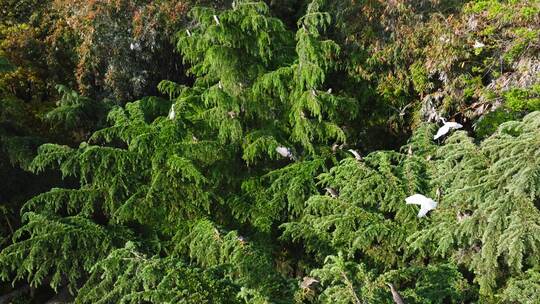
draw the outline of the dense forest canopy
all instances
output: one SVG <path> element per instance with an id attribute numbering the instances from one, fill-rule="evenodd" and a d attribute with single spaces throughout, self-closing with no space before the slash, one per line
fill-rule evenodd
<path id="1" fill-rule="evenodd" d="M 540 0 L 421 0 L 287 0 L 277 1 L 219 0 L 0 0 L 0 303 L 500 303 L 540 303 Z"/>

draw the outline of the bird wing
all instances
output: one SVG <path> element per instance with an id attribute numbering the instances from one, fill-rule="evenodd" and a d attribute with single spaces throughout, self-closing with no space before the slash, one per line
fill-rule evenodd
<path id="1" fill-rule="evenodd" d="M 361 155 L 356 151 L 352 149 L 347 150 L 352 153 L 356 159 L 361 159 Z"/>
<path id="2" fill-rule="evenodd" d="M 463 127 L 464 126 L 460 124 L 455 122 L 448 122 L 447 124 L 449 128 L 454 129 L 459 129 Z"/>
<path id="3" fill-rule="evenodd" d="M 447 125 L 449 124 L 444 124 L 443 126 L 439 128 L 435 136 L 434 135 L 434 140 L 435 140 L 448 133 L 450 129 L 451 128 Z"/>
<path id="4" fill-rule="evenodd" d="M 437 204 L 438 203 L 433 200 L 428 198 L 428 201 L 421 205 L 421 208 L 418 214 L 418 218 L 423 217 L 430 211 L 436 208 Z"/>
<path id="5" fill-rule="evenodd" d="M 407 204 L 424 205 L 430 201 L 430 199 L 420 194 L 415 194 L 411 196 L 410 196 L 405 199 L 406 203 Z"/>
<path id="6" fill-rule="evenodd" d="M 422 218 L 420 217 L 424 217 L 430 210 L 433 210 L 427 206 L 422 206 L 418 213 L 417 217 Z"/>

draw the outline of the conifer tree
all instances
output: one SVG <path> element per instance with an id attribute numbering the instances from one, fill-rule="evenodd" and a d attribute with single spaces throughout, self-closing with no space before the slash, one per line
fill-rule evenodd
<path id="1" fill-rule="evenodd" d="M 64 8 L 94 7 L 102 14 L 77 27 L 99 27 L 83 45 L 110 35 L 107 28 L 119 29 L 110 17 L 120 14 L 122 27 L 132 19 L 181 14 L 164 21 L 166 32 L 141 33 L 130 50 L 122 49 L 133 37 L 119 36 L 111 58 L 100 53 L 81 49 L 82 62 L 89 65 L 109 62 L 114 66 L 108 76 L 84 69 L 82 92 L 57 85 L 59 96 L 50 97 L 58 106 L 35 109 L 0 82 L 0 176 L 11 190 L 0 194 L 0 278 L 15 289 L 0 300 L 9 301 L 33 288 L 45 293 L 35 298 L 66 295 L 75 303 L 391 303 L 396 291 L 408 303 L 533 303 L 540 287 L 538 212 L 540 176 L 540 112 L 534 112 L 537 94 L 527 72 L 512 69 L 512 73 L 530 80 L 511 90 L 496 90 L 513 114 L 477 129 L 478 121 L 463 108 L 484 95 L 477 92 L 502 76 L 488 66 L 499 56 L 514 54 L 510 62 L 536 48 L 534 6 L 528 1 L 503 3 L 497 0 L 443 3 L 324 1 L 297 1 L 302 10 L 283 18 L 283 6 L 248 0 L 222 1 L 190 9 L 188 22 L 180 22 L 187 7 L 170 1 L 146 2 L 122 0 L 110 2 L 54 2 Z M 148 55 L 143 61 L 151 64 L 159 53 L 137 48 L 154 45 L 151 38 L 167 39 L 171 29 L 179 30 L 174 39 L 186 74 L 175 75 L 156 86 L 161 96 L 147 96 L 131 102 L 97 100 L 83 92 L 103 92 L 102 84 L 92 86 L 91 79 L 110 79 L 109 88 L 119 96 L 152 95 L 154 88 L 134 93 L 121 85 L 127 76 L 136 73 L 141 60 L 120 70 L 133 54 Z M 445 40 L 447 21 L 457 42 L 486 35 L 461 31 L 464 21 L 479 19 L 508 36 L 516 27 L 531 26 L 514 33 L 525 40 L 512 38 L 506 50 L 496 41 L 467 49 Z M 439 204 L 424 217 L 417 217 L 418 206 L 406 204 L 406 197 L 422 193 Z M 438 126 L 432 118 L 443 117 L 463 123 L 464 128 L 433 141 Z M 433 66 L 444 44 L 452 44 L 448 57 Z M 121 8 L 148 8 L 147 12 L 122 14 Z M 10 64 L 0 56 L 0 73 L 9 72 Z M 24 187 L 29 176 L 48 180 Z M 152 68 L 176 66 L 181 62 L 160 62 Z M 50 176 L 50 171 L 62 174 L 62 183 Z M 519 12 L 503 13 L 502 8 L 519 8 Z M 480 61 L 460 67 L 469 57 Z M 50 16 L 59 27 L 65 19 Z M 0 292 L 13 290 L 0 284 Z M 493 16 L 507 16 L 498 23 Z M 519 119 L 498 125 L 511 117 Z"/>
<path id="2" fill-rule="evenodd" d="M 325 62 L 338 47 L 330 41 L 320 40 L 318 27 L 328 22 L 328 15 L 319 12 L 319 3 L 312 3 L 297 35 L 297 46 L 294 48 L 294 35 L 278 20 L 269 16 L 268 6 L 259 2 L 237 2 L 233 8 L 220 13 L 208 8 L 195 8 L 192 13 L 199 26 L 180 36 L 179 47 L 197 79 L 193 87 L 183 87 L 166 81 L 159 87 L 173 98 L 174 103 L 151 97 L 112 110 L 109 115 L 111 126 L 94 133 L 88 143 L 84 142 L 77 148 L 51 144 L 43 145 L 31 166 L 35 173 L 51 167 L 59 169 L 65 177 L 78 178 L 81 187 L 73 189 L 53 189 L 30 200 L 25 207 L 25 224 L 15 236 L 15 243 L 2 251 L 1 260 L 4 279 L 14 273 L 16 280 L 25 277 L 34 287 L 46 281 L 54 288 L 66 286 L 75 291 L 90 272 L 100 270 L 92 267 L 129 240 L 146 245 L 148 254 L 188 260 L 204 267 L 231 265 L 226 275 L 242 287 L 239 297 L 260 302 L 288 302 L 291 295 L 286 279 L 273 269 L 271 224 L 279 219 L 288 207 L 279 205 L 272 208 L 262 205 L 245 210 L 245 197 L 233 195 L 231 190 L 245 188 L 244 181 L 262 178 L 270 169 L 278 167 L 277 156 L 275 149 L 279 144 L 291 147 L 301 162 L 290 169 L 295 175 L 314 174 L 321 165 L 313 166 L 314 160 L 303 161 L 304 157 L 312 158 L 319 153 L 321 145 L 346 140 L 337 123 L 355 113 L 340 107 L 355 106 L 352 102 L 322 91 L 325 75 L 331 67 Z M 170 119 L 165 118 L 171 106 L 177 115 Z M 269 220 L 258 213 L 270 208 Z M 235 227 L 242 227 L 249 237 L 241 235 Z M 82 289 L 92 290 L 92 279 Z M 253 229 L 244 221 L 247 217 L 254 223 Z M 61 252 L 60 258 L 51 258 Z"/>
<path id="3" fill-rule="evenodd" d="M 528 273 L 532 280 L 521 282 L 528 288 L 535 288 L 534 274 L 537 270 L 538 262 L 538 212 L 540 159 L 538 154 L 540 150 L 540 112 L 535 112 L 528 115 L 520 122 L 513 121 L 502 124 L 496 133 L 478 145 L 463 132 L 456 133 L 447 140 L 447 144 L 438 149 L 434 166 L 434 182 L 444 190 L 440 204 L 440 209 L 434 215 L 434 223 L 412 236 L 413 248 L 427 252 L 424 248 L 429 248 L 434 252 L 443 256 L 449 256 L 458 263 L 462 263 L 475 273 L 475 279 L 480 286 L 480 293 L 485 301 L 499 301 L 497 292 L 501 287 L 505 298 L 510 298 L 509 291 L 505 291 L 503 283 L 509 278 L 523 276 Z"/>

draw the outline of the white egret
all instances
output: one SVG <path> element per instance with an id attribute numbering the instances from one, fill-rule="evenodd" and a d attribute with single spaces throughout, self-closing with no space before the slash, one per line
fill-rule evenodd
<path id="1" fill-rule="evenodd" d="M 405 110 L 413 104 L 411 103 L 410 103 L 406 105 L 399 111 L 399 115 L 401 116 L 404 116 L 406 114 Z"/>
<path id="2" fill-rule="evenodd" d="M 168 119 L 172 120 L 173 118 L 174 120 L 175 116 L 174 104 L 172 104 L 168 115 Z"/>
<path id="3" fill-rule="evenodd" d="M 304 277 L 302 282 L 300 285 L 301 288 L 304 289 L 309 289 L 316 286 L 319 282 L 317 279 L 310 277 L 306 277 L 308 276 Z"/>
<path id="4" fill-rule="evenodd" d="M 219 24 L 220 26 L 220 22 L 218 17 L 216 16 L 218 15 L 213 15 L 214 20 L 218 26 Z"/>
<path id="5" fill-rule="evenodd" d="M 477 40 L 475 40 L 475 42 L 473 46 L 473 48 L 478 49 L 478 48 L 482 48 L 486 45 L 481 42 Z"/>
<path id="6" fill-rule="evenodd" d="M 192 35 L 190 31 L 188 30 L 190 29 L 186 29 L 186 34 L 187 32 L 188 37 L 191 37 Z"/>
<path id="7" fill-rule="evenodd" d="M 130 50 L 140 50 L 141 47 L 139 43 L 137 42 L 133 43 L 130 43 Z"/>
<path id="8" fill-rule="evenodd" d="M 448 133 L 451 129 L 459 129 L 463 127 L 464 126 L 460 124 L 455 122 L 448 122 L 443 118 L 441 116 L 440 120 L 443 122 L 443 126 L 439 128 L 435 136 L 434 135 L 434 140 L 436 140 L 441 137 Z"/>
<path id="9" fill-rule="evenodd" d="M 405 304 L 404 300 L 403 299 L 399 293 L 391 283 L 385 283 L 390 287 L 393 299 L 393 301 L 397 304 Z"/>
<path id="10" fill-rule="evenodd" d="M 437 188 L 436 190 L 436 194 L 437 198 L 436 198 L 439 202 L 442 194 L 441 188 Z"/>
<path id="11" fill-rule="evenodd" d="M 439 116 L 438 115 L 436 112 L 436 111 L 433 110 L 428 112 L 429 114 L 427 120 L 428 122 L 432 122 L 432 121 L 436 122 Z"/>
<path id="12" fill-rule="evenodd" d="M 335 153 L 339 150 L 342 150 L 346 144 L 347 143 L 344 143 L 340 144 L 336 143 L 334 144 L 333 144 L 331 148 L 333 153 Z"/>
<path id="13" fill-rule="evenodd" d="M 406 203 L 407 204 L 411 204 L 420 205 L 421 207 L 419 212 L 417 216 L 420 218 L 426 216 L 427 213 L 431 210 L 435 209 L 437 206 L 437 202 L 423 195 L 419 194 L 415 194 L 411 196 L 410 196 L 405 199 Z"/>
<path id="14" fill-rule="evenodd" d="M 395 111 L 399 113 L 399 116 L 404 116 L 406 114 L 405 110 L 413 104 L 411 103 L 410 103 L 406 105 L 400 109 L 394 108 L 396 107 L 391 106 Z"/>
<path id="15" fill-rule="evenodd" d="M 222 237 L 220 237 L 220 233 L 218 229 L 216 228 L 212 229 L 214 230 L 214 234 L 213 238 L 216 240 L 218 240 Z"/>
<path id="16" fill-rule="evenodd" d="M 280 146 L 279 145 L 276 149 L 276 152 L 282 156 L 285 157 L 289 158 L 294 160 L 294 157 L 290 149 L 286 147 Z"/>
<path id="17" fill-rule="evenodd" d="M 456 214 L 457 221 L 461 223 L 464 220 L 468 218 L 472 215 L 472 213 L 468 211 L 463 212 L 457 211 Z"/>
<path id="18" fill-rule="evenodd" d="M 245 237 L 241 236 L 237 236 L 237 239 L 241 247 L 244 247 L 247 243 L 247 239 Z"/>
<path id="19" fill-rule="evenodd" d="M 338 192 L 334 189 L 330 187 L 326 187 L 325 189 L 328 194 L 333 198 L 337 198 L 339 196 Z"/>
<path id="20" fill-rule="evenodd" d="M 332 92 L 332 88 L 330 88 L 327 90 L 327 94 L 331 94 Z"/>
<path id="21" fill-rule="evenodd" d="M 360 153 L 353 149 L 349 149 L 348 151 L 353 154 L 356 159 L 356 160 L 361 161 L 362 159 L 362 155 L 361 157 Z"/>

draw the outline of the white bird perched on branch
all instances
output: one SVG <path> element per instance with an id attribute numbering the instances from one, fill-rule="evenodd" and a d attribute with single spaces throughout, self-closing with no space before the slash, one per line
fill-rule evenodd
<path id="1" fill-rule="evenodd" d="M 399 293 L 391 283 L 387 283 L 388 286 L 390 287 L 393 299 L 396 304 L 405 304 L 404 300 L 403 299 Z"/>
<path id="2" fill-rule="evenodd" d="M 333 198 L 337 198 L 339 196 L 338 192 L 334 189 L 330 187 L 326 187 L 325 189 L 328 194 Z"/>
<path id="3" fill-rule="evenodd" d="M 451 129 L 459 129 L 463 127 L 464 126 L 460 124 L 455 122 L 448 122 L 443 118 L 441 116 L 440 120 L 443 122 L 443 126 L 439 128 L 435 136 L 434 135 L 434 140 L 436 140 L 441 137 L 448 133 Z"/>
<path id="4" fill-rule="evenodd" d="M 473 214 L 469 211 L 462 212 L 458 211 L 456 213 L 456 217 L 458 222 L 461 222 L 466 219 L 470 217 Z"/>
<path id="5" fill-rule="evenodd" d="M 242 236 L 238 236 L 237 239 L 242 246 L 246 244 L 247 242 L 246 238 L 245 238 Z"/>
<path id="6" fill-rule="evenodd" d="M 172 104 L 168 115 L 168 119 L 172 120 L 173 118 L 174 120 L 175 116 L 174 104 Z"/>
<path id="7" fill-rule="evenodd" d="M 311 289 L 311 288 L 316 286 L 319 282 L 317 279 L 310 277 L 306 277 L 308 276 L 304 277 L 302 282 L 300 285 L 301 288 L 304 289 Z"/>
<path id="8" fill-rule="evenodd" d="M 218 26 L 219 24 L 220 26 L 220 22 L 218 17 L 216 16 L 218 15 L 213 15 L 214 20 Z"/>
<path id="9" fill-rule="evenodd" d="M 435 209 L 437 206 L 437 202 L 423 195 L 419 194 L 415 194 L 411 196 L 410 196 L 405 199 L 406 203 L 407 204 L 411 204 L 420 205 L 421 207 L 419 212 L 417 216 L 420 218 L 420 217 L 424 217 L 429 211 Z"/>
<path id="10" fill-rule="evenodd" d="M 482 48 L 486 45 L 481 42 L 477 40 L 475 40 L 475 42 L 473 46 L 473 48 L 478 49 L 478 48 Z"/>
<path id="11" fill-rule="evenodd" d="M 276 152 L 282 156 L 284 157 L 291 158 L 289 159 L 294 160 L 294 157 L 290 149 L 286 147 L 280 146 L 276 148 Z"/>
<path id="12" fill-rule="evenodd" d="M 400 109 L 398 109 L 392 106 L 389 107 L 391 107 L 397 112 L 399 113 L 399 116 L 404 116 L 406 114 L 405 110 L 413 104 L 411 103 L 410 103 L 406 105 Z"/>
<path id="13" fill-rule="evenodd" d="M 353 154 L 356 160 L 361 161 L 362 159 L 362 155 L 361 157 L 360 153 L 353 149 L 349 149 L 348 151 Z"/>

